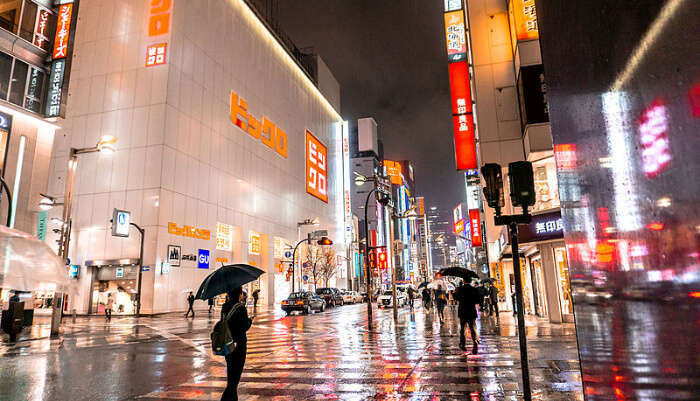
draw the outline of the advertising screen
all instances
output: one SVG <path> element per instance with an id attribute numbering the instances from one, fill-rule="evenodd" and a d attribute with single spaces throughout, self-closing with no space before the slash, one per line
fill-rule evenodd
<path id="1" fill-rule="evenodd" d="M 451 62 L 465 60 L 466 56 L 467 48 L 465 32 L 465 23 L 463 10 L 461 10 L 445 13 L 444 17 L 445 21 L 445 29 L 448 60 Z"/>

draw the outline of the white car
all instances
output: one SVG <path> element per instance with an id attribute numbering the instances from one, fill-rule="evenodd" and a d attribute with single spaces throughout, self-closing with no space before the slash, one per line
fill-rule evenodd
<path id="1" fill-rule="evenodd" d="M 362 296 L 355 291 L 343 291 L 342 294 L 343 300 L 345 304 L 353 304 L 362 302 Z"/>
<path id="2" fill-rule="evenodd" d="M 392 291 L 384 291 L 377 299 L 377 304 L 378 308 L 386 308 L 393 307 L 393 300 Z M 408 297 L 404 293 L 400 291 L 396 291 L 396 296 L 397 306 L 400 307 L 404 306 L 408 304 Z"/>

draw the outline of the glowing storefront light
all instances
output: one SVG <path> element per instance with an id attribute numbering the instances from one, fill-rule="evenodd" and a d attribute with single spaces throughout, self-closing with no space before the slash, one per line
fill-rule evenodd
<path id="1" fill-rule="evenodd" d="M 216 250 L 232 251 L 233 231 L 233 227 L 230 225 L 218 222 L 217 222 L 216 245 Z"/>
<path id="2" fill-rule="evenodd" d="M 644 111 L 638 120 L 638 128 L 641 147 L 642 164 L 645 175 L 649 178 L 653 178 L 668 167 L 671 160 L 668 135 L 668 120 L 666 107 L 663 100 L 658 98 Z"/>
<path id="3" fill-rule="evenodd" d="M 253 231 L 250 231 L 248 236 L 249 244 L 248 250 L 250 255 L 254 255 L 258 256 L 261 255 L 262 247 L 262 238 L 261 234 Z"/>

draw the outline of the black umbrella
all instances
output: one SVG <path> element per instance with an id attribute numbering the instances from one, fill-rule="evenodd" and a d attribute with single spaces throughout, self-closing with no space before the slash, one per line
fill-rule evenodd
<path id="1" fill-rule="evenodd" d="M 445 268 L 439 271 L 440 276 L 451 276 L 460 277 L 466 281 L 470 281 L 473 277 L 478 279 L 478 275 L 473 271 L 458 267 L 448 267 L 450 268 Z"/>
<path id="2" fill-rule="evenodd" d="M 425 281 L 419 285 L 418 288 L 419 289 L 423 288 L 421 287 L 426 287 L 429 283 L 428 281 Z"/>
<path id="3" fill-rule="evenodd" d="M 203 281 L 198 290 L 195 298 L 205 300 L 210 299 L 220 294 L 230 292 L 243 285 L 255 280 L 264 273 L 261 269 L 245 264 L 224 265 L 213 272 Z"/>

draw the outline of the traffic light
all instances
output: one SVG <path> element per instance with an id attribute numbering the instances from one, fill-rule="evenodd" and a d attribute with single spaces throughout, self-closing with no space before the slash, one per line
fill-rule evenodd
<path id="1" fill-rule="evenodd" d="M 327 237 L 323 237 L 317 241 L 317 243 L 318 245 L 327 246 L 333 245 L 333 242 Z"/>
<path id="2" fill-rule="evenodd" d="M 497 209 L 500 215 L 500 208 L 505 206 L 502 173 L 501 166 L 494 163 L 487 163 L 480 169 L 485 182 L 485 186 L 483 190 L 488 206 Z"/>
<path id="3" fill-rule="evenodd" d="M 509 164 L 510 195 L 513 206 L 521 206 L 526 215 L 527 207 L 535 205 L 535 193 L 532 163 L 527 161 L 517 161 Z"/>

